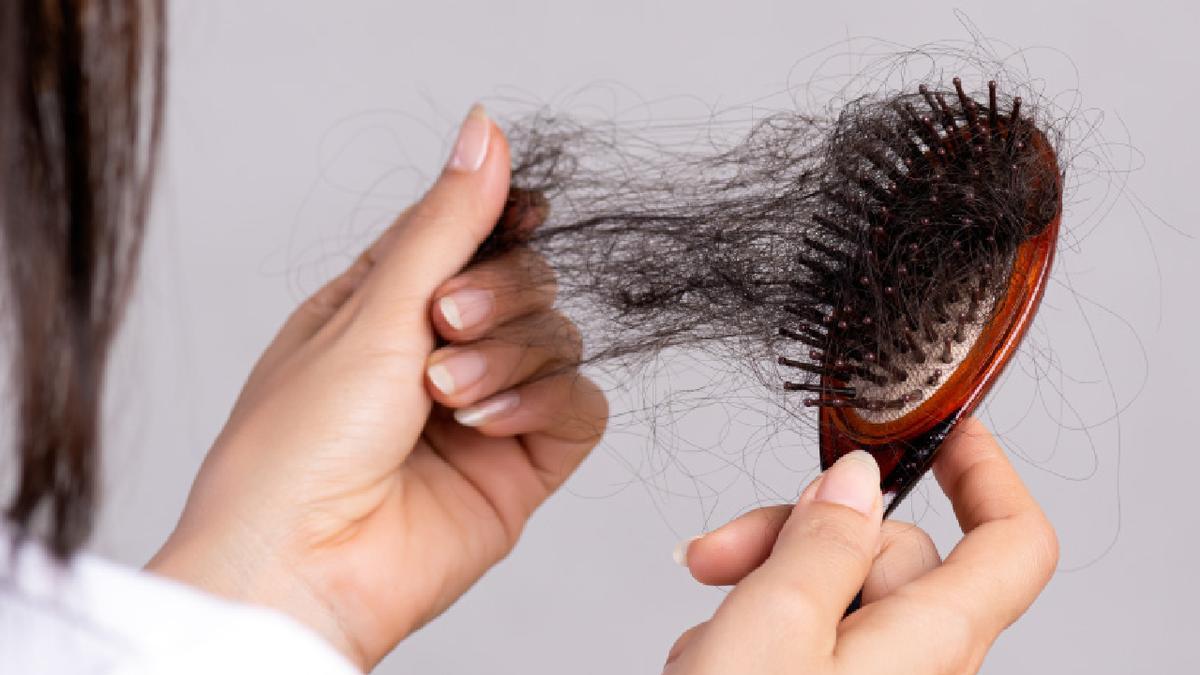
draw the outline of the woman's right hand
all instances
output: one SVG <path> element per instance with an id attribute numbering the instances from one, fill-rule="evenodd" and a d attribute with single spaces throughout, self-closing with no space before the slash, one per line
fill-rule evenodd
<path id="1" fill-rule="evenodd" d="M 881 521 L 882 509 L 878 468 L 867 453 L 852 453 L 835 464 L 804 491 L 795 506 L 770 507 L 751 512 L 690 543 L 683 550 L 685 563 L 700 582 L 716 585 L 737 584 L 711 619 L 685 632 L 671 648 L 664 673 L 678 675 L 796 672 L 866 674 L 976 673 L 996 636 L 1025 612 L 1050 579 L 1058 561 L 1056 533 L 987 429 L 974 418 L 959 424 L 934 464 L 935 477 L 950 499 L 965 536 L 943 562 L 928 535 L 914 525 Z M 863 607 L 844 619 L 844 611 L 861 588 Z"/>

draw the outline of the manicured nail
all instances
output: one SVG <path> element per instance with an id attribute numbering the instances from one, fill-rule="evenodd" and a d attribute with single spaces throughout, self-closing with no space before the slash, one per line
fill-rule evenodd
<path id="1" fill-rule="evenodd" d="M 439 300 L 439 309 L 447 323 L 458 331 L 475 326 L 484 320 L 492 312 L 494 304 L 492 292 L 484 290 L 464 289 L 455 292 Z"/>
<path id="2" fill-rule="evenodd" d="M 487 364 L 486 359 L 476 351 L 466 350 L 451 353 L 451 355 L 440 358 L 427 368 L 427 376 L 434 386 L 445 395 L 451 395 L 464 389 L 480 380 L 486 372 Z"/>
<path id="3" fill-rule="evenodd" d="M 698 535 L 677 543 L 672 552 L 672 557 L 675 563 L 683 567 L 687 567 L 687 554 L 691 544 L 701 538 L 704 535 Z"/>
<path id="4" fill-rule="evenodd" d="M 455 410 L 454 417 L 459 424 L 469 427 L 475 427 L 480 426 L 514 409 L 519 403 L 519 395 L 514 391 L 509 390 L 470 407 Z"/>
<path id="5" fill-rule="evenodd" d="M 468 173 L 477 171 L 482 165 L 486 159 L 490 138 L 491 123 L 483 107 L 478 104 L 474 104 L 461 126 L 453 151 L 447 165 L 449 169 Z"/>
<path id="6" fill-rule="evenodd" d="M 843 456 L 824 473 L 814 499 L 819 502 L 833 503 L 849 507 L 865 515 L 869 515 L 880 497 L 880 471 L 874 458 L 870 453 L 860 450 L 856 450 Z"/>

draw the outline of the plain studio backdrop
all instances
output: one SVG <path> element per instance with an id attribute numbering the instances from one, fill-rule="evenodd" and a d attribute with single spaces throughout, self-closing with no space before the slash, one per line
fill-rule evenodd
<path id="1" fill-rule="evenodd" d="M 193 477 L 251 365 L 289 311 L 345 262 L 437 173 L 458 121 L 474 100 L 511 114 L 544 103 L 626 117 L 704 118 L 720 110 L 748 122 L 760 98 L 775 108 L 820 92 L 803 88 L 815 71 L 852 74 L 870 48 L 850 38 L 865 35 L 902 46 L 972 38 L 953 5 L 935 2 L 477 2 L 179 0 L 173 3 L 166 154 L 141 285 L 113 370 L 105 509 L 93 549 L 136 566 L 153 554 L 174 523 Z M 1196 4 L 1181 2 L 1002 2 L 962 8 L 980 34 L 1023 49 L 1042 90 L 1105 113 L 1090 148 L 1108 157 L 1111 174 L 1089 163 L 1092 194 L 1101 182 L 1117 190 L 1097 215 L 1092 196 L 1068 208 L 1065 227 L 1075 228 L 1030 342 L 985 411 L 1061 533 L 1061 569 L 1032 610 L 997 642 L 983 672 L 1190 672 L 1198 624 L 1195 567 L 1197 524 L 1193 479 L 1200 465 L 1193 435 L 1196 378 L 1196 244 L 1198 153 L 1192 113 L 1200 107 Z M 792 429 L 768 408 L 725 405 L 729 392 L 677 395 L 718 375 L 674 361 L 627 387 L 622 406 L 649 405 L 651 414 L 625 418 L 566 488 L 535 515 L 517 549 L 444 615 L 405 641 L 379 668 L 380 673 L 655 673 L 679 632 L 708 617 L 725 592 L 700 586 L 670 560 L 673 544 L 758 504 L 789 500 L 812 477 L 816 463 L 811 431 Z M 919 521 L 947 552 L 957 533 L 950 507 L 929 482 L 897 516 Z"/>

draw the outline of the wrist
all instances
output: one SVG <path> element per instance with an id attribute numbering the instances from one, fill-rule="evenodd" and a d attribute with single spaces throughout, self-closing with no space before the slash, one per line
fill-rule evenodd
<path id="1" fill-rule="evenodd" d="M 343 627 L 333 606 L 307 583 L 294 567 L 262 546 L 255 545 L 245 538 L 225 536 L 215 540 L 195 532 L 184 535 L 177 530 L 145 566 L 146 571 L 183 583 L 216 596 L 236 602 L 266 607 L 284 613 L 307 627 L 330 644 L 361 670 L 367 670 L 368 664 L 363 651 Z"/>

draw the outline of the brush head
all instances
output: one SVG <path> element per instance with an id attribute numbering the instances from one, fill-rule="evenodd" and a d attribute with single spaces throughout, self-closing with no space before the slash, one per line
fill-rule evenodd
<path id="1" fill-rule="evenodd" d="M 968 96 L 956 77 L 953 91 L 936 91 L 925 87 L 883 103 L 861 103 L 874 109 L 846 111 L 854 123 L 838 125 L 828 144 L 819 201 L 812 214 L 813 226 L 806 235 L 797 290 L 811 301 L 791 308 L 793 317 L 779 333 L 795 342 L 779 363 L 803 375 L 785 384 L 786 389 L 811 392 L 804 404 L 821 408 L 822 462 L 827 465 L 849 450 L 861 448 L 874 452 L 884 474 L 884 487 L 893 493 L 892 508 L 927 468 L 938 445 L 957 420 L 974 408 L 1010 357 L 1040 299 L 1052 257 L 1061 211 L 1061 173 L 1053 147 L 1032 119 L 1022 115 L 1020 97 L 1000 103 L 995 82 L 990 82 L 985 103 Z"/>

